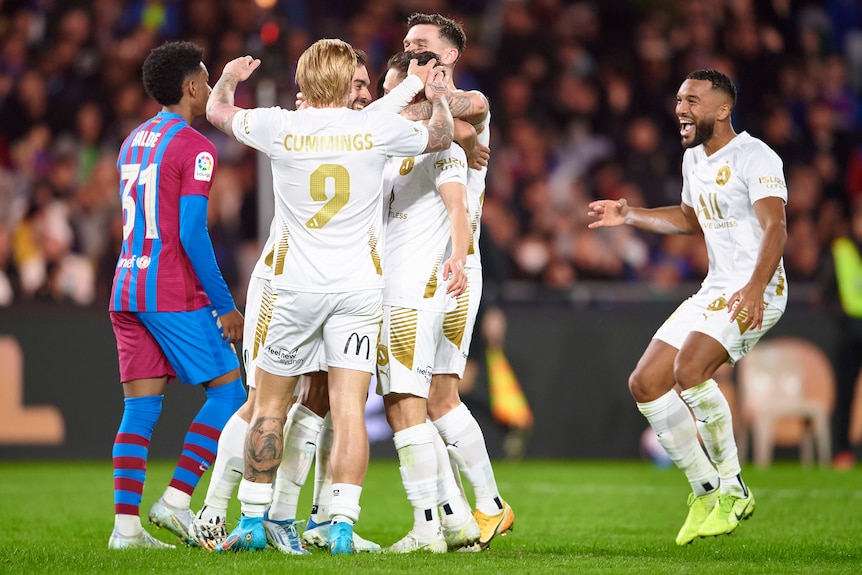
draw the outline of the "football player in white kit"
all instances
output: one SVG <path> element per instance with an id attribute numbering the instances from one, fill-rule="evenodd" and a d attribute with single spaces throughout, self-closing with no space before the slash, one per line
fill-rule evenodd
<path id="1" fill-rule="evenodd" d="M 259 344 L 255 336 L 258 330 L 266 329 L 266 321 L 271 315 L 271 306 L 261 309 L 262 304 L 271 300 L 275 242 L 278 235 L 275 226 L 271 225 L 270 232 L 249 280 L 244 314 L 250 319 L 245 325 L 243 337 L 243 356 L 249 393 L 247 401 L 231 418 L 219 438 L 217 458 L 214 464 L 204 505 L 192 522 L 188 532 L 199 546 L 213 552 L 228 538 L 225 523 L 228 504 L 242 476 L 245 436 L 253 411 L 256 386 L 254 376 Z M 332 441 L 331 420 L 325 423 L 322 414 L 329 412 L 325 371 L 304 375 L 300 381 L 302 390 L 298 401 L 289 409 L 285 429 L 285 449 L 275 485 L 281 482 L 295 486 L 297 493 L 304 482 L 313 458 L 317 458 L 319 463 L 315 469 L 315 494 L 321 498 L 321 505 L 314 504 L 326 518 L 325 525 L 310 529 L 314 536 L 319 530 L 325 537 L 328 546 L 328 502 L 331 495 L 323 492 L 328 487 L 331 492 L 331 471 L 328 464 Z M 271 509 L 264 523 L 269 544 L 281 551 L 290 554 L 306 554 L 294 523 L 278 516 L 278 509 Z M 352 82 L 347 108 L 361 110 L 371 103 L 370 81 L 367 69 L 367 57 L 364 52 L 356 50 L 357 63 Z M 356 551 L 378 551 L 380 546 L 353 533 Z M 410 90 L 406 96 L 393 95 L 397 105 L 401 106 L 416 93 Z M 316 446 L 316 454 L 307 453 L 308 441 Z M 274 507 L 280 502 L 279 491 L 277 487 L 273 499 Z"/>
<path id="2" fill-rule="evenodd" d="M 670 457 L 686 475 L 692 487 L 688 515 L 675 541 L 684 546 L 697 538 L 730 533 L 755 510 L 755 500 L 748 486 L 743 482 L 728 403 L 712 376 L 723 363 L 735 364 L 781 318 L 786 306 L 788 289 L 782 256 L 787 237 L 785 210 L 787 194 L 782 161 L 767 145 L 745 132 L 735 133 L 730 118 L 736 101 L 736 89 L 729 77 L 715 70 L 699 70 L 688 75 L 678 91 L 676 109 L 684 151 L 682 200 L 680 205 L 651 209 L 629 207 L 625 199 L 590 202 L 591 229 L 625 224 L 662 234 L 704 234 L 709 258 L 709 270 L 698 292 L 681 304 L 655 334 L 629 379 L 630 391 Z M 703 439 L 706 455 L 698 442 L 697 432 Z"/>
<path id="3" fill-rule="evenodd" d="M 414 524 L 409 533 L 384 551 L 398 553 L 419 551 L 442 552 L 472 544 L 478 539 L 479 530 L 451 469 L 446 448 L 436 429 L 427 422 L 427 399 L 438 352 L 443 343 L 443 325 L 447 310 L 455 307 L 455 300 L 467 287 L 467 278 L 464 270 L 471 233 L 466 190 L 467 161 L 465 152 L 457 145 L 447 150 L 403 159 L 391 158 L 386 178 L 387 189 L 391 189 L 388 206 L 384 214 L 385 259 L 384 320 L 377 352 L 378 388 L 383 397 L 387 419 L 393 431 L 404 488 L 414 510 Z M 383 87 L 388 94 L 406 78 L 411 60 L 415 58 L 420 64 L 438 57 L 432 52 L 401 52 L 389 60 Z M 448 512 L 447 525 L 441 525 L 438 507 Z"/>
<path id="4" fill-rule="evenodd" d="M 428 414 L 449 449 L 450 456 L 472 486 L 476 501 L 473 515 L 482 531 L 478 543 L 481 548 L 487 548 L 494 537 L 511 529 L 515 518 L 512 508 L 500 495 L 481 428 L 458 394 L 458 384 L 463 375 L 482 291 L 481 258 L 478 245 L 482 202 L 484 197 L 487 168 L 468 170 L 467 179 L 468 206 L 470 211 L 472 235 L 465 268 L 468 278 L 468 289 L 457 298 L 457 307 L 448 313 L 444 321 L 445 346 L 437 358 L 428 402 Z M 415 51 L 429 50 L 439 55 L 441 64 L 449 71 L 447 78 L 453 92 L 469 95 L 470 99 L 453 108 L 453 114 L 473 123 L 482 146 L 490 146 L 490 113 L 485 96 L 478 91 L 457 92 L 453 79 L 454 68 L 466 45 L 466 37 L 460 23 L 441 15 L 415 13 L 408 18 L 408 30 L 403 42 L 404 49 Z M 408 106 L 406 116 L 413 110 L 427 109 L 428 103 Z"/>
<path id="5" fill-rule="evenodd" d="M 262 549 L 266 544 L 262 517 L 272 498 L 272 483 L 282 455 L 285 412 L 300 374 L 328 369 L 330 403 L 334 434 L 331 462 L 333 478 L 329 551 L 334 554 L 353 553 L 352 530 L 360 512 L 359 499 L 369 458 L 364 416 L 366 394 L 375 361 L 373 346 L 379 334 L 382 311 L 382 270 L 378 248 L 382 203 L 381 189 L 383 169 L 388 156 L 409 156 L 448 148 L 453 138 L 452 117 L 447 104 L 450 93 L 442 69 L 430 75 L 425 90 L 435 109 L 427 129 L 390 114 L 350 110 L 345 107 L 357 60 L 351 46 L 341 40 L 325 39 L 314 43 L 298 60 L 296 78 L 310 108 L 292 112 L 277 108 L 244 110 L 232 104 L 237 83 L 248 78 L 261 62 L 247 56 L 228 62 L 210 97 L 206 116 L 215 126 L 238 140 L 267 154 L 272 162 L 278 237 L 274 254 L 272 317 L 262 338 L 256 375 L 257 389 L 254 412 L 246 437 L 244 476 L 238 492 L 244 514 L 238 526 L 228 537 L 221 549 Z"/>

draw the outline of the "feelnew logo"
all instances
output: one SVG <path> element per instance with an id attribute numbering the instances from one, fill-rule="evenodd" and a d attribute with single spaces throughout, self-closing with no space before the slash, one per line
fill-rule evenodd
<path id="1" fill-rule="evenodd" d="M 0 341 L 0 445 L 61 445 L 65 443 L 65 425 L 63 416 L 56 406 L 48 405 L 24 406 L 24 370 L 23 353 L 19 342 L 12 336 L 1 336 Z"/>

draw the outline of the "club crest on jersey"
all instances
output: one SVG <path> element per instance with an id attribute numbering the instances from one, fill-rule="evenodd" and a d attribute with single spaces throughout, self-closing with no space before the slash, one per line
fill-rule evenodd
<path id="1" fill-rule="evenodd" d="M 195 163 L 194 180 L 210 182 L 213 174 L 214 162 L 213 156 L 208 152 L 200 152 L 195 159 Z"/>
<path id="2" fill-rule="evenodd" d="M 729 166 L 725 165 L 720 168 L 716 177 L 715 181 L 719 186 L 723 186 L 729 181 L 731 173 Z"/>

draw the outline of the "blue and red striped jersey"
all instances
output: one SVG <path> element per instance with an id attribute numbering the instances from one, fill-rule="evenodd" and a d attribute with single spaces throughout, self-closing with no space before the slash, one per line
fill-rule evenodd
<path id="1" fill-rule="evenodd" d="M 180 240 L 180 201 L 182 197 L 199 195 L 208 198 L 216 163 L 216 151 L 213 144 L 178 115 L 163 111 L 134 129 L 123 143 L 118 159 L 121 182 L 120 190 L 123 213 L 123 244 L 114 275 L 110 311 L 152 312 L 157 311 L 190 311 L 206 307 L 210 301 Z"/>

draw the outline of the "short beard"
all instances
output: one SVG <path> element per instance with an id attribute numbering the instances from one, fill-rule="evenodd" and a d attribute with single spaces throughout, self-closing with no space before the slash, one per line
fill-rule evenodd
<path id="1" fill-rule="evenodd" d="M 703 143 L 708 140 L 713 136 L 715 127 L 715 119 L 705 119 L 695 123 L 696 135 L 693 141 L 690 145 L 684 147 L 689 148 L 693 148 Z"/>

